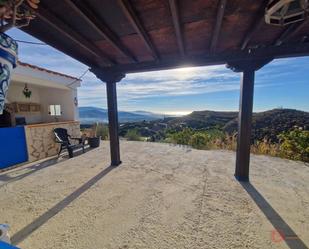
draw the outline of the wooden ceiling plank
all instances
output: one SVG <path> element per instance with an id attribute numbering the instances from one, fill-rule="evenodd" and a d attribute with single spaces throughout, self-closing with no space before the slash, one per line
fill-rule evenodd
<path id="1" fill-rule="evenodd" d="M 118 0 L 119 5 L 129 21 L 148 49 L 155 60 L 159 60 L 160 57 L 154 45 L 146 31 L 141 21 L 138 17 L 130 1 L 126 0 Z"/>
<path id="2" fill-rule="evenodd" d="M 137 58 L 120 42 L 117 36 L 113 33 L 112 32 L 108 26 L 98 19 L 96 14 L 92 12 L 89 8 L 87 10 L 83 9 L 82 9 L 73 2 L 70 0 L 64 0 L 66 4 L 70 6 L 77 14 L 87 22 L 89 26 L 93 28 L 94 30 L 106 40 L 116 49 L 124 56 L 127 57 L 134 62 L 138 62 Z M 89 13 L 91 14 L 86 14 L 86 10 Z"/>
<path id="3" fill-rule="evenodd" d="M 86 51 L 96 57 L 101 61 L 106 64 L 110 65 L 114 65 L 116 63 L 111 59 L 107 56 L 107 55 L 100 51 L 101 50 L 91 43 L 85 38 L 73 30 L 65 23 L 54 16 L 46 9 L 42 7 L 40 7 L 39 11 L 35 11 L 35 15 L 41 20 L 46 23 L 50 26 L 54 28 L 58 32 L 63 35 L 70 39 L 70 40 L 74 42 Z"/>
<path id="4" fill-rule="evenodd" d="M 182 28 L 180 23 L 180 19 L 178 5 L 177 0 L 169 0 L 169 4 L 172 16 L 177 42 L 180 52 L 183 57 L 186 54 L 185 49 L 183 35 Z"/>
<path id="5" fill-rule="evenodd" d="M 222 25 L 224 14 L 226 6 L 227 0 L 220 0 L 219 3 L 216 17 L 216 21 L 213 34 L 212 33 L 212 38 L 210 48 L 210 52 L 213 53 L 217 50 L 216 49 L 220 33 Z"/>
<path id="6" fill-rule="evenodd" d="M 267 5 L 269 2 L 269 0 L 264 0 L 261 4 L 261 6 L 252 24 L 246 34 L 241 44 L 241 48 L 242 50 L 246 49 L 253 36 L 261 27 L 265 22 L 265 9 Z"/>

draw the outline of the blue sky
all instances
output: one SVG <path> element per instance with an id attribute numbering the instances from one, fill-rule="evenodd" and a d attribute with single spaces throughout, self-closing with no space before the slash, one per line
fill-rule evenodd
<path id="1" fill-rule="evenodd" d="M 184 114 L 196 110 L 238 110 L 240 74 L 234 73 L 223 66 L 189 68 L 134 74 L 130 74 L 118 84 L 118 101 L 119 109 L 128 111 L 141 110 L 171 114 Z M 309 57 L 275 60 L 257 72 L 256 79 L 254 101 L 254 111 L 262 111 L 279 107 L 309 111 Z M 88 67 L 49 46 L 34 45 L 19 43 L 19 60 L 77 77 L 79 77 Z M 97 79 L 92 73 L 88 72 L 85 76 L 78 93 L 80 106 L 93 106 L 106 108 L 106 102 L 105 85 Z M 15 39 L 30 41 L 39 41 L 17 29 L 13 29 L 7 33 Z"/>

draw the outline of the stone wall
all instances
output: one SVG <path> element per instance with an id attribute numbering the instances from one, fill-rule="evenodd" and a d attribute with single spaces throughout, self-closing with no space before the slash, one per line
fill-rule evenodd
<path id="1" fill-rule="evenodd" d="M 69 134 L 73 137 L 81 137 L 80 128 L 80 123 L 75 121 L 71 121 L 69 122 L 63 122 L 42 124 L 32 125 L 25 126 L 25 130 L 27 145 L 28 154 L 28 158 L 29 162 L 31 162 L 52 156 L 57 155 L 58 151 L 59 151 L 60 145 L 55 142 L 55 137 L 53 133 L 53 128 L 63 128 L 67 129 Z"/>

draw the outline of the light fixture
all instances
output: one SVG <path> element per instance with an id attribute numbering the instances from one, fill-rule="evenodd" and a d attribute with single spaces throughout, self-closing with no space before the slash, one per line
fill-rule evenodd
<path id="1" fill-rule="evenodd" d="M 282 26 L 297 22 L 302 21 L 306 18 L 307 18 L 309 10 L 309 0 L 270 0 L 270 1 L 266 8 L 265 13 L 265 19 L 266 23 L 273 25 Z"/>

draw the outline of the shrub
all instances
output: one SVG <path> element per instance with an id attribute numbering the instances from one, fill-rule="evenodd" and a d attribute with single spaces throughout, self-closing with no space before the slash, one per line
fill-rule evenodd
<path id="1" fill-rule="evenodd" d="M 222 140 L 221 139 L 221 143 L 219 147 L 219 148 L 228 150 L 232 150 L 235 151 L 237 147 L 237 133 L 236 133 L 232 135 L 226 134 Z"/>
<path id="2" fill-rule="evenodd" d="M 271 143 L 269 140 L 265 139 L 262 141 L 256 141 L 255 144 L 251 145 L 251 152 L 255 154 L 261 154 L 273 156 L 279 156 L 280 152 L 280 145 L 275 143 Z"/>
<path id="3" fill-rule="evenodd" d="M 99 123 L 97 126 L 96 130 L 97 136 L 101 136 L 101 139 L 104 140 L 108 140 L 109 136 L 108 126 L 103 124 L 104 123 Z"/>
<path id="4" fill-rule="evenodd" d="M 295 160 L 301 160 L 307 162 L 309 162 L 309 131 L 299 130 L 291 130 L 293 131 L 285 132 L 283 133 L 278 136 L 281 141 L 280 146 L 280 152 L 282 157 L 284 157 Z"/>
<path id="5" fill-rule="evenodd" d="M 129 141 L 141 141 L 141 137 L 137 130 L 138 129 L 131 129 L 129 130 L 128 130 L 125 136 L 125 138 Z"/>
<path id="6" fill-rule="evenodd" d="M 197 132 L 191 136 L 189 144 L 194 148 L 199 149 L 208 149 L 212 146 L 210 144 L 211 140 L 211 136 L 209 134 L 200 132 Z"/>
<path id="7" fill-rule="evenodd" d="M 185 145 L 189 145 L 191 137 L 194 133 L 191 129 L 187 128 L 185 128 L 185 129 L 179 132 L 175 132 L 169 135 L 169 139 L 172 143 Z"/>
<path id="8" fill-rule="evenodd" d="M 309 162 L 309 131 L 297 129 L 291 131 L 285 132 L 279 135 L 280 143 L 275 143 L 265 137 L 263 140 L 256 140 L 251 146 L 251 152 L 255 154 L 261 154 L 273 156 L 278 156 L 294 160 L 300 160 L 305 162 Z M 198 131 L 186 128 L 181 131 L 170 130 L 165 141 L 168 142 L 185 145 L 189 145 L 197 149 L 217 149 L 236 150 L 237 146 L 237 133 L 232 135 L 226 134 L 222 131 L 216 129 L 210 130 L 200 130 Z"/>

